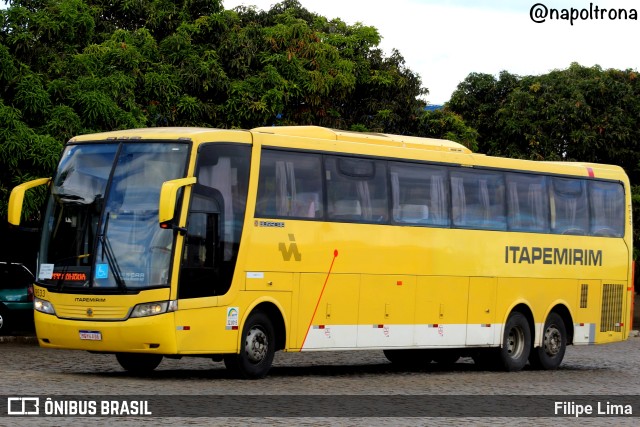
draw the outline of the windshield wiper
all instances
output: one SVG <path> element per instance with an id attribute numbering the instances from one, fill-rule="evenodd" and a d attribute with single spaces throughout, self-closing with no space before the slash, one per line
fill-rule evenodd
<path id="1" fill-rule="evenodd" d="M 113 273 L 115 281 L 119 288 L 126 290 L 127 288 L 120 269 L 107 236 L 107 232 L 109 223 L 110 213 L 107 213 L 104 229 L 102 234 L 98 238 L 101 243 L 102 247 L 102 261 L 106 257 L 109 267 Z"/>

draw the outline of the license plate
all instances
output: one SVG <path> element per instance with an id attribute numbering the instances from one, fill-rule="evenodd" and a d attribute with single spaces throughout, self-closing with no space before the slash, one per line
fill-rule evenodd
<path id="1" fill-rule="evenodd" d="M 100 341 L 102 340 L 102 336 L 100 331 L 91 331 L 83 330 L 79 331 L 80 340 L 89 340 Z"/>

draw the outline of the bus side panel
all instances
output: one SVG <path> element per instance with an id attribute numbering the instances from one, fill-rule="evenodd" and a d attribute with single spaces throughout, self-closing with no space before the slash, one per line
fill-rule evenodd
<path id="1" fill-rule="evenodd" d="M 466 335 L 466 345 L 471 346 L 475 346 L 499 344 L 499 342 L 495 342 L 496 336 L 496 329 L 501 330 L 495 322 L 496 316 L 495 305 L 496 307 L 496 297 L 497 281 L 495 277 L 470 277 L 468 302 L 469 300 Z"/>
<path id="2" fill-rule="evenodd" d="M 360 274 L 352 274 L 300 273 L 299 293 L 297 297 L 298 309 L 292 321 L 292 331 L 295 335 L 291 346 L 302 350 L 319 349 L 356 348 L 357 339 L 358 303 L 360 292 Z"/>
<path id="3" fill-rule="evenodd" d="M 416 291 L 416 276 L 390 275 L 362 275 L 362 279 L 359 306 L 358 333 L 357 348 L 384 347 L 408 347 L 414 345 L 414 323 L 415 319 L 414 306 Z"/>
<path id="4" fill-rule="evenodd" d="M 469 281 L 468 277 L 444 276 L 419 276 L 417 280 L 415 308 L 415 345 L 423 347 L 464 347 L 467 322 L 468 295 Z"/>
<path id="5" fill-rule="evenodd" d="M 574 322 L 574 335 L 573 342 L 575 345 L 588 344 L 594 344 L 596 341 L 596 319 L 599 319 L 601 311 L 601 295 L 602 289 L 600 280 L 579 280 L 576 292 L 576 306 Z"/>
<path id="6" fill-rule="evenodd" d="M 207 305 L 205 301 L 207 297 L 189 300 L 179 300 L 180 309 L 176 313 L 176 324 L 175 331 L 177 344 L 181 354 L 208 353 L 222 353 L 227 352 L 232 353 L 237 351 L 238 330 L 233 328 L 232 323 L 233 318 L 237 319 L 239 307 L 235 306 L 229 307 L 212 307 Z"/>

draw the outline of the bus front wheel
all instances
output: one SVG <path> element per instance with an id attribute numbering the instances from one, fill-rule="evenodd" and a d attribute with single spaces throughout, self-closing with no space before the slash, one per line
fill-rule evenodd
<path id="1" fill-rule="evenodd" d="M 224 357 L 224 362 L 227 369 L 237 376 L 247 379 L 257 379 L 265 377 L 270 369 L 274 358 L 276 341 L 273 325 L 268 316 L 262 312 L 255 312 L 250 315 L 245 323 L 243 330 L 243 337 L 239 354 L 229 354 Z"/>
<path id="2" fill-rule="evenodd" d="M 143 374 L 151 372 L 156 369 L 163 359 L 163 355 L 136 353 L 116 353 L 116 359 L 122 368 L 129 372 L 139 374 Z"/>
<path id="3" fill-rule="evenodd" d="M 556 370 L 563 360 L 566 349 L 567 339 L 566 328 L 563 319 L 556 313 L 550 313 L 544 325 L 542 346 L 532 349 L 529 359 L 531 366 L 536 369 Z"/>
<path id="4" fill-rule="evenodd" d="M 529 323 L 524 315 L 519 312 L 513 312 L 506 321 L 502 346 L 499 351 L 499 354 L 502 367 L 507 371 L 519 371 L 525 366 L 529 357 L 531 349 L 531 332 L 529 327 Z"/>

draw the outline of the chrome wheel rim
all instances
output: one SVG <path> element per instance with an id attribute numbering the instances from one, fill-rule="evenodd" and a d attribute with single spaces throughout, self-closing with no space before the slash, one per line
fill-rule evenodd
<path id="1" fill-rule="evenodd" d="M 520 358 L 523 353 L 525 345 L 524 340 L 524 331 L 520 328 L 512 328 L 509 332 L 507 339 L 507 352 L 511 358 L 516 359 Z"/>
<path id="2" fill-rule="evenodd" d="M 562 337 L 559 330 L 553 325 L 548 327 L 545 331 L 543 339 L 543 348 L 546 354 L 552 357 L 558 354 L 560 350 L 562 343 Z"/>
<path id="3" fill-rule="evenodd" d="M 253 363 L 259 363 L 266 357 L 269 344 L 268 338 L 264 331 L 258 327 L 253 327 L 247 335 L 245 343 L 245 352 L 249 361 Z"/>

